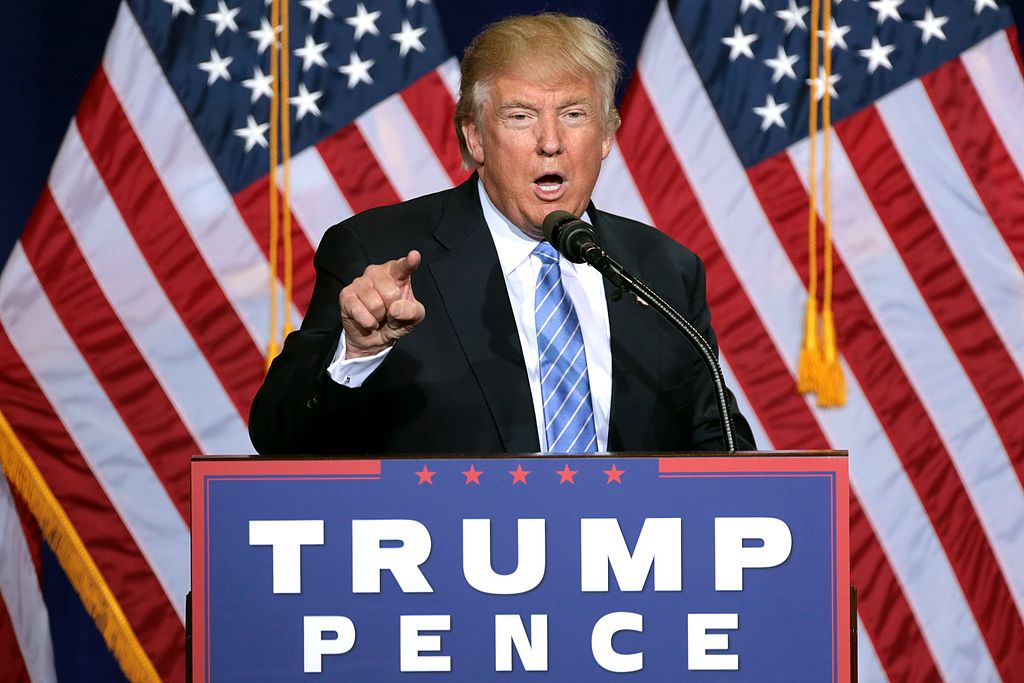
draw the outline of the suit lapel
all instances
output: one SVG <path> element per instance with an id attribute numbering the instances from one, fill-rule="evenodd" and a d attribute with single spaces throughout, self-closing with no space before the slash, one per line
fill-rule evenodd
<path id="1" fill-rule="evenodd" d="M 444 249 L 428 264 L 459 342 L 479 384 L 506 452 L 536 452 L 540 450 L 531 393 L 517 329 L 494 243 L 487 228 L 479 202 L 476 174 L 453 191 L 435 236 Z"/>
<path id="2" fill-rule="evenodd" d="M 633 294 L 625 293 L 619 301 L 612 301 L 613 286 L 606 280 L 605 289 L 607 297 L 611 339 L 612 373 L 612 395 L 609 424 L 608 451 L 636 450 L 646 443 L 655 404 L 656 372 L 660 364 L 661 346 L 653 342 L 655 329 L 652 318 L 657 313 L 638 303 Z M 622 265 L 625 269 L 636 277 L 643 278 L 633 251 L 614 227 L 614 218 L 597 211 L 592 204 L 588 210 L 601 243 Z"/>

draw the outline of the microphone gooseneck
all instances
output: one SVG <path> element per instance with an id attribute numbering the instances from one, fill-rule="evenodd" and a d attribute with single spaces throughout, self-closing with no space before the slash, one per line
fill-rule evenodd
<path id="1" fill-rule="evenodd" d="M 545 237 L 556 249 L 570 261 L 576 263 L 588 263 L 604 275 L 616 289 L 611 298 L 618 301 L 623 291 L 630 291 L 642 301 L 648 304 L 685 336 L 698 353 L 711 376 L 727 451 L 735 453 L 735 431 L 728 405 L 725 381 L 714 349 L 688 321 L 644 283 L 630 274 L 598 245 L 596 234 L 592 227 L 567 211 L 554 211 L 546 217 L 542 226 Z"/>

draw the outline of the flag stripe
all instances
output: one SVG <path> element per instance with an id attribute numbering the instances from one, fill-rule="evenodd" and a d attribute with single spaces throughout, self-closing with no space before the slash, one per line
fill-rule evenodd
<path id="1" fill-rule="evenodd" d="M 876 110 L 868 109 L 838 125 L 836 129 L 874 207 L 879 214 L 914 281 L 957 356 L 942 365 L 953 372 L 918 371 L 914 382 L 952 456 L 995 550 L 1019 604 L 1024 591 L 1024 567 L 1013 560 L 1014 549 L 1024 542 L 1024 503 L 1013 471 L 1016 464 L 1018 477 L 1021 465 L 1006 457 L 1024 449 L 1019 412 L 1024 399 L 1024 383 L 950 252 L 896 151 Z M 917 325 L 913 340 L 929 369 L 944 354 L 929 347 L 923 336 L 924 325 Z M 912 301 L 913 295 L 903 295 L 903 301 Z M 975 390 L 983 403 L 974 400 Z M 858 232 L 863 233 L 863 217 Z"/>
<path id="2" fill-rule="evenodd" d="M 1011 647 L 1017 642 L 1024 649 L 1024 632 L 1013 605 L 1013 597 L 950 455 L 906 373 L 906 364 L 913 373 L 916 364 L 927 365 L 936 354 L 950 353 L 940 332 L 930 333 L 935 326 L 923 304 L 909 308 L 907 298 L 916 299 L 912 283 L 899 287 L 900 280 L 909 280 L 883 231 L 838 141 L 834 139 L 832 178 L 836 195 L 845 198 L 842 205 L 833 210 L 834 238 L 838 249 L 850 254 L 852 273 L 838 251 L 835 256 L 835 308 L 839 346 L 897 452 L 934 527 L 997 666 L 1005 675 L 1012 661 Z M 802 172 L 808 167 L 807 144 L 802 141 L 789 150 L 796 168 Z M 805 237 L 801 234 L 785 242 L 789 246 Z M 889 300 L 902 302 L 895 310 Z M 799 255 L 790 253 L 795 263 Z"/>
<path id="3" fill-rule="evenodd" d="M 259 349 L 266 348 L 269 331 L 269 308 L 267 304 L 268 264 L 193 128 L 176 95 L 170 86 L 127 4 L 121 4 L 103 61 L 103 68 L 140 142 L 198 249 Z"/>
<path id="4" fill-rule="evenodd" d="M 109 498 L 114 510 L 121 516 L 179 616 L 183 615 L 182 600 L 189 587 L 188 546 L 188 529 L 180 513 L 130 434 L 57 317 L 21 247 L 15 246 L 0 282 L 0 319 L 18 355 L 29 368 Z"/>
<path id="5" fill-rule="evenodd" d="M 292 206 L 299 223 L 311 245 L 315 248 L 329 227 L 353 215 L 353 211 L 345 199 L 316 147 L 309 147 L 292 158 Z M 278 183 L 281 187 L 281 174 L 278 173 Z M 308 263 L 303 267 L 310 268 Z"/>
<path id="6" fill-rule="evenodd" d="M 964 271 L 1019 370 L 1024 369 L 1024 322 L 1019 314 L 1019 303 L 1024 297 L 1024 275 L 987 214 L 930 104 L 926 93 L 920 84 L 913 84 L 880 101 L 877 106 L 892 140 L 943 236 L 955 251 L 960 268 Z M 918 115 L 907 116 L 907 106 L 925 107 Z M 972 230 L 963 230 L 963 225 L 970 225 Z"/>
<path id="7" fill-rule="evenodd" d="M 453 184 L 459 184 L 467 178 L 470 172 L 463 168 L 454 126 L 455 103 L 438 70 L 429 72 L 400 93 L 401 98 L 418 125 L 433 152 Z"/>
<path id="8" fill-rule="evenodd" d="M 92 470 L 83 458 L 35 379 L 20 359 L 8 335 L 11 329 L 6 319 L 0 322 L 0 373 L 8 390 L 0 393 L 0 410 L 14 428 L 56 497 L 64 507 L 93 560 L 99 568 L 144 648 L 165 680 L 182 680 L 184 669 L 184 628 L 164 590 L 156 580 L 151 567 L 124 523 L 126 518 L 120 515 Z"/>
<path id="9" fill-rule="evenodd" d="M 265 175 L 236 194 L 234 198 L 239 211 L 262 252 L 266 263 L 269 263 L 269 246 L 270 236 L 267 227 L 270 223 L 269 190 L 269 175 Z M 295 308 L 299 313 L 299 319 L 306 309 L 312 294 L 314 279 L 314 271 L 310 266 L 315 250 L 294 213 L 290 211 L 291 221 L 291 237 L 293 284 L 292 295 Z M 283 242 L 279 236 L 278 249 L 277 280 L 283 281 L 284 257 Z M 279 230 L 284 230 L 283 213 L 283 204 L 278 204 L 282 219 L 279 224 Z M 269 281 L 269 270 L 264 277 Z M 255 395 L 256 386 L 249 396 Z M 296 320 L 294 311 L 292 320 Z"/>
<path id="10" fill-rule="evenodd" d="M 451 185 L 449 177 L 433 153 L 420 128 L 399 95 L 392 95 L 356 118 L 356 123 L 366 143 L 402 199 L 407 199 L 443 190 Z"/>
<path id="11" fill-rule="evenodd" d="M 828 448 L 828 443 L 803 400 L 794 390 L 794 379 L 779 357 L 767 330 L 751 323 L 759 318 L 749 302 L 739 302 L 743 289 L 708 230 L 702 230 L 703 217 L 684 218 L 678 214 L 683 197 L 691 204 L 695 203 L 683 171 L 672 161 L 674 154 L 657 125 L 658 117 L 653 111 L 640 81 L 641 75 L 636 73 L 623 105 L 625 123 L 618 137 L 628 163 L 636 160 L 631 169 L 641 188 L 648 189 L 648 204 L 658 224 L 680 226 L 670 233 L 702 254 L 708 266 L 708 294 L 714 313 L 723 351 L 734 368 L 753 385 L 744 387 L 745 393 L 755 401 L 755 411 L 776 446 L 782 448 Z M 861 613 L 870 624 L 900 622 L 911 637 L 917 631 L 915 621 L 904 601 L 891 601 L 882 606 L 868 594 L 861 606 Z M 872 548 L 861 547 L 861 556 L 854 556 L 853 579 L 859 582 L 861 562 L 870 562 L 871 568 L 888 565 L 876 540 Z M 935 668 L 925 647 L 918 647 L 914 664 L 917 669 L 926 670 Z M 876 571 L 869 575 L 872 588 L 881 591 L 893 574 Z M 854 522 L 861 518 L 853 513 L 860 508 L 854 491 L 851 497 L 851 515 Z M 873 539 L 870 529 L 860 535 Z M 899 593 L 898 587 L 888 592 Z"/>
<path id="12" fill-rule="evenodd" d="M 199 451 L 198 446 L 182 423 L 145 361 L 138 352 L 115 312 L 111 309 L 49 193 L 45 192 L 22 236 L 21 244 L 28 262 L 35 272 L 56 314 L 156 474 L 170 499 L 176 505 L 182 521 L 188 523 L 188 472 L 175 464 Z"/>
<path id="13" fill-rule="evenodd" d="M 16 506 L 14 496 L 0 466 L 0 538 L 4 539 L 3 550 L 0 554 L 0 679 L 7 681 L 27 680 L 29 676 L 34 683 L 56 682 L 56 677 L 48 614 L 44 603 L 36 568 L 23 532 L 22 522 Z M 13 633 L 14 639 L 4 638 L 5 633 Z M 9 647 L 12 640 L 19 646 L 14 648 Z"/>
<path id="14" fill-rule="evenodd" d="M 923 680 L 938 680 L 935 654 L 944 655 L 943 647 L 963 647 L 964 631 L 938 628 L 929 619 L 934 604 L 929 602 L 934 591 L 960 591 L 948 569 L 929 523 L 917 506 L 906 501 L 917 501 L 895 452 L 891 451 L 880 430 L 872 427 L 876 418 L 857 391 L 857 384 L 850 382 L 848 400 L 842 415 L 829 411 L 821 413 L 834 442 L 847 445 L 851 454 L 851 471 L 854 487 L 866 504 L 851 504 L 851 550 L 852 574 L 859 589 L 859 611 L 869 631 L 881 661 L 892 680 L 904 680 L 909 671 Z M 778 155 L 750 169 L 752 183 L 771 220 L 772 227 L 787 250 L 793 267 L 805 283 L 808 279 L 806 222 L 807 194 L 788 157 Z M 876 546 L 881 542 L 891 549 L 886 553 L 895 564 L 891 566 L 881 553 L 873 557 L 863 554 L 864 545 Z M 939 619 L 950 620 L 952 610 L 942 610 Z M 965 608 L 957 613 L 960 620 L 971 619 Z M 933 576 L 921 576 L 922 561 Z M 799 341 L 794 333 L 790 343 L 794 349 Z M 837 320 L 849 322 L 845 311 Z M 899 647 L 891 638 L 899 634 Z M 906 544 L 911 537 L 917 544 Z M 876 537 L 872 527 L 881 533 Z"/>
<path id="15" fill-rule="evenodd" d="M 397 203 L 400 199 L 397 193 L 367 145 L 359 129 L 354 123 L 339 130 L 315 145 L 350 207 L 356 212 L 379 206 Z"/>
<path id="16" fill-rule="evenodd" d="M 69 227 L 106 297 L 172 400 L 178 412 L 202 447 L 216 449 L 238 443 L 247 433 L 239 412 L 196 346 L 193 339 L 173 309 L 121 217 L 80 137 L 77 126 L 71 125 L 56 158 L 56 171 L 51 178 L 52 197 L 62 206 L 63 216 L 53 228 L 59 230 Z"/>
<path id="17" fill-rule="evenodd" d="M 953 60 L 923 77 L 921 81 L 962 164 L 994 224 L 1002 235 L 1020 266 L 1024 267 L 1024 180 L 1007 152 L 993 123 L 973 86 L 965 67 L 960 60 Z"/>
<path id="18" fill-rule="evenodd" d="M 86 91 L 76 121 L 81 138 L 124 222 L 147 265 L 196 344 L 203 353 L 242 419 L 246 418 L 249 401 L 262 379 L 262 357 L 198 251 L 141 147 L 102 69 L 99 69 Z M 79 177 L 58 164 L 59 182 L 78 183 Z M 93 224 L 85 230 L 108 230 L 110 226 Z M 65 205 L 78 206 L 89 203 L 68 199 Z M 135 282 L 136 288 L 151 278 Z"/>

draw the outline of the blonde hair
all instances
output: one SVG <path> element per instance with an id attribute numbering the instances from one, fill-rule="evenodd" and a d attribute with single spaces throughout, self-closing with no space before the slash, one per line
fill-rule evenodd
<path id="1" fill-rule="evenodd" d="M 489 25 L 475 37 L 465 51 L 461 66 L 460 96 L 455 113 L 455 125 L 464 167 L 471 170 L 477 165 L 468 149 L 461 123 L 469 117 L 480 123 L 479 117 L 493 78 L 501 73 L 513 73 L 527 65 L 541 78 L 566 76 L 586 76 L 593 79 L 603 102 L 603 120 L 607 132 L 615 132 L 621 121 L 613 100 L 621 65 L 615 46 L 604 29 L 588 19 L 556 13 L 543 13 L 535 15 L 512 16 Z"/>

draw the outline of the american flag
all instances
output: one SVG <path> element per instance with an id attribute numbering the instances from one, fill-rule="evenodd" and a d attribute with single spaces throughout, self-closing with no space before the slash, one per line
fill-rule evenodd
<path id="1" fill-rule="evenodd" d="M 831 79 L 809 72 L 809 0 L 683 0 L 658 3 L 621 105 L 623 123 L 594 195 L 598 207 L 654 224 L 701 254 L 708 268 L 708 295 L 728 379 L 763 448 L 850 450 L 852 578 L 858 589 L 860 681 L 1012 681 L 1024 671 L 1024 168 L 1024 67 L 1009 11 L 992 0 L 837 0 L 833 8 Z M 0 276 L 0 448 L 9 472 L 61 546 L 87 604 L 91 602 L 124 667 L 138 680 L 184 676 L 184 597 L 188 587 L 188 464 L 194 453 L 251 453 L 245 425 L 249 402 L 261 379 L 269 332 L 268 158 L 270 8 L 259 0 L 131 0 L 122 4 L 103 59 L 69 128 L 43 194 Z M 312 288 L 312 255 L 325 228 L 357 211 L 449 187 L 463 179 L 452 123 L 459 67 L 444 44 L 436 7 L 427 0 L 292 0 L 290 16 L 294 315 L 298 320 Z M 807 288 L 808 109 L 813 81 L 833 91 L 832 215 L 836 255 L 834 308 L 849 396 L 845 408 L 823 410 L 793 390 Z M 37 579 L 39 527 L 0 476 L 0 654 L 0 680 L 56 681 L 49 620 Z"/>

